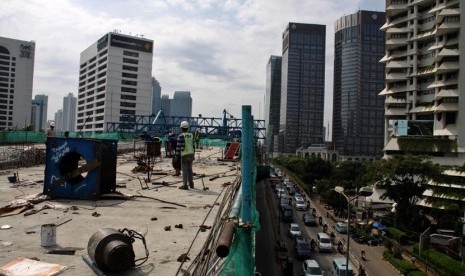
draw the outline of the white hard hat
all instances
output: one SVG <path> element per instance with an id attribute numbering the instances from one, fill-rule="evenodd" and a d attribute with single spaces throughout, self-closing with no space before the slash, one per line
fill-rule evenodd
<path id="1" fill-rule="evenodd" d="M 182 121 L 180 125 L 180 128 L 189 128 L 189 123 L 186 121 Z"/>
<path id="2" fill-rule="evenodd" d="M 55 122 L 51 122 L 50 125 L 50 127 L 54 127 L 55 126 Z"/>

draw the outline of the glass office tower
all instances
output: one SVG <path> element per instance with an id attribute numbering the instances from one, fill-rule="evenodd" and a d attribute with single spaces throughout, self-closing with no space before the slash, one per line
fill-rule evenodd
<path id="1" fill-rule="evenodd" d="M 355 13 L 342 17 L 335 22 L 335 47 L 333 105 L 333 141 L 336 149 L 339 153 L 339 160 L 373 160 L 382 157 L 384 129 L 384 99 L 378 95 L 384 86 L 384 76 L 385 68 L 384 64 L 379 62 L 384 55 L 384 46 L 385 42 L 384 33 L 380 29 L 385 21 L 385 12 L 359 11 Z"/>
<path id="2" fill-rule="evenodd" d="M 278 151 L 278 149 L 274 147 L 274 138 L 279 132 L 279 124 L 281 93 L 281 71 L 282 57 L 278 56 L 271 56 L 267 64 L 266 71 L 266 92 L 265 115 L 265 119 L 267 132 L 266 137 L 266 152 L 270 153 Z"/>
<path id="3" fill-rule="evenodd" d="M 296 23 L 290 22 L 287 26 L 283 34 L 282 59 L 282 80 L 281 95 L 280 118 L 279 142 L 283 147 L 283 152 L 288 153 L 295 153 L 296 149 L 302 147 L 307 147 L 313 144 L 323 144 L 324 89 L 325 79 L 325 44 L 326 26 L 322 25 Z"/>

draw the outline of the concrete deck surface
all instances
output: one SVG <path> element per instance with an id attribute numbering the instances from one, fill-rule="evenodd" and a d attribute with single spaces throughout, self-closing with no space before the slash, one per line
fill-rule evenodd
<path id="1" fill-rule="evenodd" d="M 149 257 L 147 262 L 142 266 L 119 275 L 174 275 L 191 265 L 207 239 L 210 230 L 200 231 L 199 225 L 211 226 L 224 196 L 225 183 L 235 181 L 240 172 L 235 163 L 218 161 L 222 156 L 220 148 L 201 149 L 197 154 L 193 169 L 195 174 L 205 174 L 204 183 L 209 189 L 203 190 L 201 179 L 195 178 L 195 188 L 187 191 L 178 189 L 182 181 L 181 176 L 173 176 L 174 171 L 171 165 L 171 159 L 159 158 L 154 166 L 154 172 L 166 172 L 170 175 L 152 175 L 151 182 L 167 182 L 168 186 L 148 184 L 149 189 L 142 189 L 137 176 L 143 179 L 147 177 L 147 173 L 132 173 L 131 171 L 137 164 L 132 152 L 118 157 L 117 166 L 117 183 L 122 186 L 116 190 L 124 194 L 147 196 L 128 199 L 100 199 L 96 201 L 58 198 L 47 200 L 34 206 L 38 210 L 45 204 L 52 207 L 24 217 L 24 213 L 0 218 L 0 226 L 11 225 L 10 229 L 0 230 L 0 267 L 18 257 L 33 258 L 44 262 L 61 264 L 69 268 L 59 275 L 94 275 L 93 270 L 83 261 L 82 256 L 87 254 L 87 247 L 90 237 L 101 228 L 130 229 L 145 235 Z M 14 200 L 27 198 L 42 193 L 45 165 L 0 172 L 0 207 L 4 207 Z M 56 248 L 72 248 L 77 250 L 74 255 L 47 254 L 50 248 L 41 247 L 41 224 L 62 223 L 56 230 Z M 137 240 L 133 243 L 136 259 L 144 257 L 145 253 L 141 242 Z M 12 185 L 7 178 L 17 171 L 21 180 L 21 185 Z M 183 264 L 177 260 L 180 255 L 189 251 L 189 260 Z M 213 175 L 220 175 L 218 179 L 209 180 Z M 171 231 L 165 231 L 165 226 L 171 226 Z M 174 228 L 181 223 L 183 228 Z M 182 207 L 176 204 L 187 205 Z M 155 199 L 166 201 L 165 203 Z"/>

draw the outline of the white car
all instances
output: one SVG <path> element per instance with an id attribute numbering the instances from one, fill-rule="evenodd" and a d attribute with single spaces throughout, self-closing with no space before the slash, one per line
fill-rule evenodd
<path id="1" fill-rule="evenodd" d="M 284 189 L 280 189 L 279 191 L 278 189 L 277 196 L 279 198 L 286 197 L 287 195 Z"/>
<path id="2" fill-rule="evenodd" d="M 307 205 L 304 200 L 296 200 L 295 202 L 295 206 L 297 210 L 304 211 L 307 209 Z"/>
<path id="3" fill-rule="evenodd" d="M 347 224 L 343 222 L 337 222 L 335 226 L 335 228 L 339 233 L 343 234 L 347 233 Z"/>
<path id="4" fill-rule="evenodd" d="M 300 195 L 295 195 L 294 198 L 295 201 L 302 200 L 303 202 L 304 198 Z"/>
<path id="5" fill-rule="evenodd" d="M 332 245 L 331 240 L 328 234 L 321 232 L 320 231 L 317 235 L 317 237 L 316 241 L 320 252 L 326 251 L 327 252 L 332 252 Z"/>
<path id="6" fill-rule="evenodd" d="M 323 272 L 320 267 L 317 261 L 312 259 L 308 259 L 303 262 L 303 271 L 305 276 L 323 276 Z"/>
<path id="7" fill-rule="evenodd" d="M 296 223 L 292 223 L 289 225 L 288 232 L 289 236 L 293 238 L 299 236 L 301 236 L 301 231 L 299 225 Z"/>

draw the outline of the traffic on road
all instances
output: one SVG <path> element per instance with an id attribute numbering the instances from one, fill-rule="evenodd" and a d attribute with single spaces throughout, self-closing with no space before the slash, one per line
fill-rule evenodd
<path id="1" fill-rule="evenodd" d="M 346 275 L 346 256 L 341 245 L 347 238 L 347 225 L 343 222 L 338 223 L 334 226 L 323 217 L 303 190 L 290 179 L 284 176 L 279 177 L 276 175 L 275 181 L 271 181 L 269 192 L 274 194 L 273 199 L 273 204 L 277 207 L 269 212 L 275 212 L 278 218 L 279 222 L 276 226 L 278 231 L 285 240 L 289 256 L 292 260 L 292 267 L 293 275 L 324 275 L 341 276 Z M 349 263 L 349 275 L 356 275 L 352 265 Z"/>

